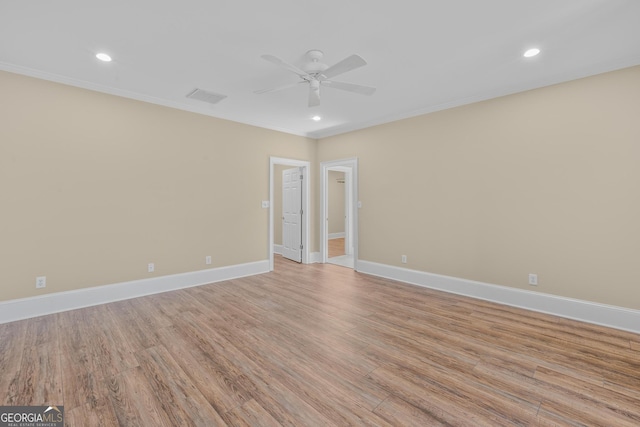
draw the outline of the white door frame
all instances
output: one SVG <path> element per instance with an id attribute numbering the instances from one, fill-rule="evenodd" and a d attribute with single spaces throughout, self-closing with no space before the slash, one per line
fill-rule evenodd
<path id="1" fill-rule="evenodd" d="M 352 196 L 353 188 L 352 184 L 353 176 L 353 170 L 349 167 L 345 173 L 345 250 L 346 255 L 353 255 L 354 245 L 353 246 L 354 233 L 353 224 L 355 211 L 354 208 L 354 202 Z"/>
<path id="2" fill-rule="evenodd" d="M 274 157 L 270 157 L 269 176 L 269 224 L 268 241 L 269 267 L 270 271 L 274 271 L 274 218 L 273 214 L 274 192 L 274 168 L 275 164 L 296 167 L 303 167 L 302 203 L 303 207 L 302 224 L 302 243 L 303 247 L 302 254 L 302 263 L 307 265 L 310 261 L 309 243 L 310 241 L 310 223 L 309 219 L 310 215 L 310 179 L 311 175 L 310 170 L 310 162 L 292 159 Z"/>
<path id="3" fill-rule="evenodd" d="M 328 255 L 328 244 L 327 246 L 328 234 L 327 220 L 328 214 L 328 173 L 330 169 L 334 168 L 346 167 L 351 169 L 351 176 L 350 185 L 351 195 L 352 217 L 351 221 L 352 225 L 354 268 L 357 272 L 358 256 L 358 162 L 358 158 L 349 158 L 323 162 L 321 164 L 321 195 L 320 218 L 320 251 L 322 263 L 327 263 Z"/>

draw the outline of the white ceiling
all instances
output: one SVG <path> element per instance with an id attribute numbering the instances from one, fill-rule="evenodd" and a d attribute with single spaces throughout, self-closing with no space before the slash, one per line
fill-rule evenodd
<path id="1" fill-rule="evenodd" d="M 411 116 L 621 68 L 640 64 L 640 0 L 324 0 L 320 1 L 298 0 L 125 0 L 0 0 L 0 69 L 25 74 L 290 133 L 319 138 Z M 299 77 L 260 58 L 268 53 L 299 66 L 310 48 L 324 51 L 324 62 L 331 65 L 354 53 L 363 57 L 369 65 L 341 75 L 334 80 L 377 87 L 377 92 L 369 97 L 323 87 L 320 107 L 307 108 L 307 91 L 303 85 L 285 91 L 256 95 L 254 91 L 297 81 Z M 229 96 L 215 106 L 185 98 L 195 87 Z M 543 52 L 533 59 L 522 58 L 523 51 L 536 45 Z M 95 58 L 96 52 L 108 52 L 115 60 L 104 64 Z M 310 119 L 316 114 L 324 118 L 318 123 Z"/>

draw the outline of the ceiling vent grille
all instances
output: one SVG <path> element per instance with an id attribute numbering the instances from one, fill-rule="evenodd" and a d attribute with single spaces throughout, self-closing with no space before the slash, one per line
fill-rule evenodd
<path id="1" fill-rule="evenodd" d="M 223 95 L 205 91 L 205 90 L 195 88 L 192 92 L 187 95 L 187 98 L 193 99 L 209 103 L 210 104 L 216 104 L 227 97 L 226 95 Z"/>

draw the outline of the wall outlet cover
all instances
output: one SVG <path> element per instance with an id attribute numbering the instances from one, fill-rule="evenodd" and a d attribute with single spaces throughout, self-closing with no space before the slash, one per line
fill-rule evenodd
<path id="1" fill-rule="evenodd" d="M 36 279 L 36 288 L 38 289 L 47 287 L 46 286 L 46 276 L 38 276 Z"/>

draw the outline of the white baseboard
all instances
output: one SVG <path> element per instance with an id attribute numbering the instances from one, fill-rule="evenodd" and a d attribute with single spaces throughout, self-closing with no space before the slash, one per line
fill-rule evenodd
<path id="1" fill-rule="evenodd" d="M 346 233 L 344 232 L 340 232 L 338 233 L 329 233 L 328 235 L 328 239 L 346 238 Z"/>
<path id="2" fill-rule="evenodd" d="M 358 272 L 421 286 L 512 306 L 595 324 L 614 328 L 640 334 L 640 311 L 625 308 L 524 290 L 419 271 L 366 261 L 358 260 Z"/>
<path id="3" fill-rule="evenodd" d="M 237 278 L 265 273 L 269 272 L 269 260 L 255 262 L 171 275 L 125 282 L 33 297 L 0 302 L 0 324 L 70 310 L 148 295 L 202 285 Z"/>
<path id="4" fill-rule="evenodd" d="M 307 263 L 310 264 L 316 263 L 320 263 L 320 252 L 311 252 L 309 255 L 309 259 Z M 282 245 L 275 245 L 274 243 L 274 254 L 277 254 L 282 255 L 283 247 Z"/>

